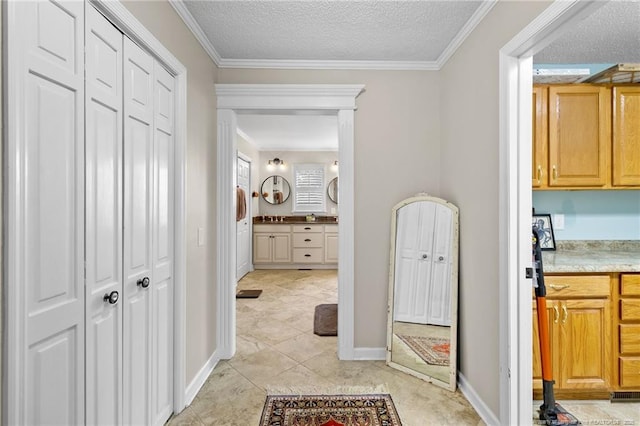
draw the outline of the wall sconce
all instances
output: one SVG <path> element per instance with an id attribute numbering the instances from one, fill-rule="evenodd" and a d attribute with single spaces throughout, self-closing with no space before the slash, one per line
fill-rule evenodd
<path id="1" fill-rule="evenodd" d="M 275 167 L 279 167 L 283 170 L 285 166 L 285 162 L 277 157 L 272 160 L 268 160 L 268 167 L 271 168 Z"/>
<path id="2" fill-rule="evenodd" d="M 338 160 L 335 160 L 331 165 L 331 169 L 333 170 L 337 170 L 338 168 Z"/>

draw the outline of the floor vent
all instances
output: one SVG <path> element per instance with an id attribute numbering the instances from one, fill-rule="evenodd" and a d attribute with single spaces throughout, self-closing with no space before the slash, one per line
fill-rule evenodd
<path id="1" fill-rule="evenodd" d="M 616 392 L 611 392 L 610 397 L 610 402 L 640 402 L 640 391 L 614 391 Z"/>

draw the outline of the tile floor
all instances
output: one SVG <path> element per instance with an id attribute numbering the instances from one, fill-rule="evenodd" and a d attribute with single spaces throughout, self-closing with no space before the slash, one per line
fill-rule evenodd
<path id="1" fill-rule="evenodd" d="M 452 393 L 386 366 L 384 361 L 339 361 L 336 354 L 337 338 L 316 336 L 313 332 L 314 307 L 320 303 L 337 303 L 337 270 L 301 271 L 297 270 L 271 271 L 260 270 L 250 273 L 239 282 L 238 289 L 262 289 L 263 293 L 256 299 L 237 299 L 237 353 L 230 361 L 220 361 L 203 387 L 190 406 L 169 421 L 169 425 L 258 426 L 266 396 L 266 388 L 276 386 L 369 386 L 386 385 L 393 399 L 404 426 L 447 425 L 476 425 L 484 423 L 460 392 Z"/>
<path id="2" fill-rule="evenodd" d="M 404 426 L 446 425 L 475 425 L 484 424 L 460 391 L 452 393 L 388 367 L 381 361 L 338 361 L 336 353 L 337 337 L 320 337 L 313 334 L 313 316 L 315 306 L 322 303 L 337 303 L 337 270 L 300 271 L 296 270 L 267 271 L 261 270 L 250 273 L 239 282 L 238 289 L 263 289 L 259 299 L 237 299 L 237 353 L 230 361 L 220 361 L 203 387 L 190 406 L 169 421 L 168 425 L 258 426 L 266 394 L 266 388 L 270 386 L 369 386 L 386 385 L 391 394 Z M 606 401 L 558 401 L 581 420 L 584 425 L 640 425 L 640 403 L 610 403 Z M 540 404 L 537 400 L 534 404 L 534 417 Z"/>

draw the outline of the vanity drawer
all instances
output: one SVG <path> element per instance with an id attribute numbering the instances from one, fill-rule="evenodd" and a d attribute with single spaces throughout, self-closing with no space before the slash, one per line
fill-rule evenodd
<path id="1" fill-rule="evenodd" d="M 323 237 L 321 233 L 310 233 L 306 234 L 302 233 L 293 233 L 293 247 L 300 247 L 304 248 L 309 247 L 323 247 Z"/>
<path id="2" fill-rule="evenodd" d="M 635 275 L 627 274 L 622 274 L 621 277 L 621 295 L 627 295 L 640 296 L 640 274 Z"/>
<path id="3" fill-rule="evenodd" d="M 640 353 L 640 324 L 620 324 L 620 353 L 625 354 L 636 353 Z"/>
<path id="4" fill-rule="evenodd" d="M 325 225 L 324 230 L 327 233 L 337 233 L 338 231 L 338 226 L 337 224 L 334 224 L 330 225 Z"/>
<path id="5" fill-rule="evenodd" d="M 296 233 L 322 233 L 323 229 L 322 225 L 293 225 L 293 232 Z"/>
<path id="6" fill-rule="evenodd" d="M 293 263 L 322 263 L 323 259 L 323 248 L 293 248 Z"/>
<path id="7" fill-rule="evenodd" d="M 620 383 L 621 387 L 630 388 L 636 388 L 640 387 L 640 357 L 620 357 Z"/>
<path id="8" fill-rule="evenodd" d="M 254 224 L 253 229 L 254 232 L 275 233 L 288 233 L 291 229 L 290 225 L 263 224 Z"/>
<path id="9" fill-rule="evenodd" d="M 620 299 L 620 319 L 627 321 L 640 320 L 640 299 Z"/>
<path id="10" fill-rule="evenodd" d="M 600 298 L 609 296 L 610 292 L 610 277 L 607 275 L 598 275 L 560 276 L 549 276 L 545 275 L 545 284 L 548 298 L 564 298 L 579 297 L 583 298 L 596 297 Z"/>

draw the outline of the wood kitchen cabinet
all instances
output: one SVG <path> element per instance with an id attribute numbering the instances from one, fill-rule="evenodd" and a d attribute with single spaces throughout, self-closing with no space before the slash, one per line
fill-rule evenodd
<path id="1" fill-rule="evenodd" d="M 617 350 L 617 374 L 616 389 L 625 390 L 640 390 L 640 274 L 621 274 L 619 282 L 619 296 L 617 296 L 617 311 L 616 319 L 617 331 L 616 336 L 618 341 Z"/>
<path id="2" fill-rule="evenodd" d="M 291 241 L 290 226 L 286 225 L 254 225 L 254 237 L 253 242 L 254 252 L 254 256 L 253 260 L 254 264 L 262 264 L 287 263 L 291 262 Z"/>
<path id="3" fill-rule="evenodd" d="M 613 186 L 640 186 L 640 87 L 635 86 L 613 86 L 613 123 L 612 140 L 613 151 L 612 182 Z"/>
<path id="4" fill-rule="evenodd" d="M 612 371 L 611 312 L 611 302 L 610 298 L 611 280 L 610 275 L 582 275 L 554 276 L 550 275 L 545 277 L 552 356 L 553 377 L 560 395 L 564 392 L 590 392 L 592 397 L 594 391 L 609 391 L 611 384 Z M 540 357 L 536 313 L 534 306 L 533 349 L 533 390 L 542 390 Z"/>
<path id="5" fill-rule="evenodd" d="M 546 187 L 548 179 L 548 133 L 547 128 L 548 116 L 547 109 L 548 103 L 547 94 L 548 90 L 547 86 L 534 86 L 532 100 L 532 150 L 532 188 Z"/>
<path id="6" fill-rule="evenodd" d="M 552 86 L 548 87 L 548 187 L 602 187 L 609 184 L 611 145 L 611 89 L 605 86 L 583 85 Z"/>

